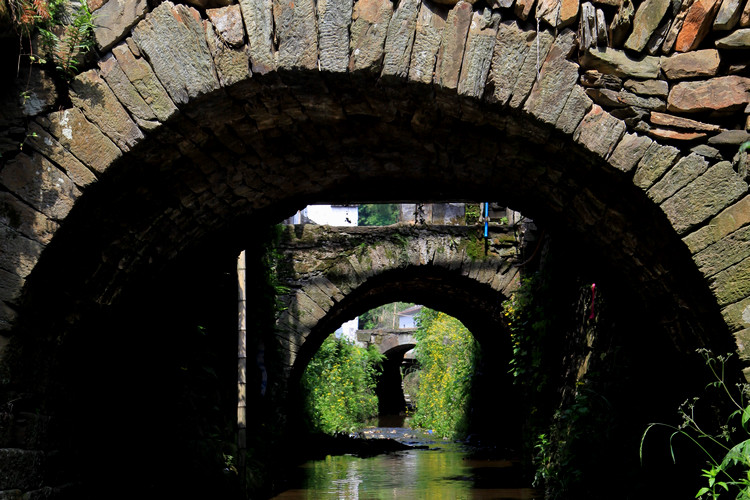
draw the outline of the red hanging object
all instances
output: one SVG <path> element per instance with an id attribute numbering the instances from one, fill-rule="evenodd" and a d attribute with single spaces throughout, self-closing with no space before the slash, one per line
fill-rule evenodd
<path id="1" fill-rule="evenodd" d="M 592 283 L 591 288 L 592 295 L 591 299 L 590 314 L 588 319 L 593 320 L 595 316 L 595 299 L 596 287 L 595 283 Z"/>

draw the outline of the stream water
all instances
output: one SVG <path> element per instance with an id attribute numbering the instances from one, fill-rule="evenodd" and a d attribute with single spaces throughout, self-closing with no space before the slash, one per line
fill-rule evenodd
<path id="1" fill-rule="evenodd" d="M 466 444 L 436 439 L 428 433 L 402 427 L 372 427 L 364 430 L 363 434 L 367 439 L 392 438 L 409 445 L 426 446 L 426 449 L 414 449 L 378 455 L 370 458 L 359 458 L 351 455 L 329 456 L 322 460 L 309 461 L 299 467 L 294 481 L 291 487 L 274 498 L 279 499 L 450 499 L 541 499 L 542 495 L 524 484 L 517 466 L 513 461 L 504 459 L 487 459 L 473 458 L 472 450 Z"/>

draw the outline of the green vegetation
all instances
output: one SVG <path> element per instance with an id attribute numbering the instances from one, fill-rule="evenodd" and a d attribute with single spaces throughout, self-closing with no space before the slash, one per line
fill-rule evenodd
<path id="1" fill-rule="evenodd" d="M 396 302 L 392 303 L 386 304 L 374 308 L 359 316 L 360 324 L 362 329 L 393 328 L 397 328 L 399 323 L 397 313 L 413 306 L 413 303 L 401 302 Z"/>
<path id="2" fill-rule="evenodd" d="M 465 221 L 466 225 L 470 225 L 477 224 L 481 217 L 480 205 L 467 203 L 465 206 Z"/>
<path id="3" fill-rule="evenodd" d="M 377 397 L 374 392 L 379 365 L 383 358 L 376 348 L 362 349 L 343 339 L 338 339 L 331 335 L 325 341 L 309 364 L 303 376 L 302 383 L 308 397 L 307 404 L 308 411 L 318 430 L 331 434 L 341 432 L 355 432 L 366 419 L 377 415 Z"/>
<path id="4" fill-rule="evenodd" d="M 712 353 L 704 348 L 697 351 L 703 356 L 714 380 L 705 388 L 718 391 L 723 402 L 728 402 L 733 411 L 718 429 L 711 431 L 709 426 L 697 421 L 699 396 L 684 402 L 679 409 L 682 422 L 677 426 L 663 423 L 651 423 L 642 436 L 640 454 L 643 461 L 643 444 L 647 436 L 652 429 L 661 427 L 670 430 L 669 443 L 672 459 L 675 460 L 673 441 L 680 436 L 687 439 L 699 448 L 707 461 L 707 467 L 701 471 L 701 476 L 705 478 L 705 485 L 696 493 L 695 498 L 716 498 L 725 497 L 746 500 L 750 499 L 750 403 L 747 398 L 750 388 L 747 384 L 728 385 L 726 371 L 726 365 L 732 355 L 714 357 Z"/>
<path id="5" fill-rule="evenodd" d="M 6 12 L 0 7 L 0 18 L 10 22 L 19 35 L 20 39 L 28 41 L 28 51 L 26 55 L 31 63 L 46 65 L 49 61 L 66 80 L 77 74 L 83 58 L 94 46 L 94 16 L 85 1 L 76 4 L 75 12 L 71 0 L 8 0 Z M 40 39 L 40 51 L 35 53 L 32 39 L 38 32 Z M 24 92 L 21 97 L 27 97 Z"/>
<path id="6" fill-rule="evenodd" d="M 416 335 L 418 343 L 416 355 L 420 367 L 419 378 L 419 387 L 416 397 L 416 410 L 412 422 L 417 426 L 434 430 L 436 434 L 445 437 L 456 438 L 466 434 L 468 421 L 469 397 L 474 370 L 474 362 L 478 352 L 478 345 L 471 334 L 460 321 L 446 314 L 423 308 L 418 317 L 419 329 Z"/>
<path id="7" fill-rule="evenodd" d="M 384 226 L 394 224 L 398 222 L 400 213 L 399 205 L 395 204 L 363 204 L 359 206 L 358 215 L 358 226 Z"/>

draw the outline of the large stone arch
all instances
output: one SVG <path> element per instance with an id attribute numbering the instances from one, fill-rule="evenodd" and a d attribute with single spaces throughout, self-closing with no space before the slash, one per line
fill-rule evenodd
<path id="1" fill-rule="evenodd" d="M 132 2 L 121 33 L 99 44 L 104 53 L 97 66 L 71 81 L 70 107 L 33 116 L 24 151 L 4 157 L 1 171 L 3 251 L 1 259 L 1 325 L 16 345 L 53 352 L 69 325 L 114 302 L 134 283 L 146 282 L 177 256 L 201 245 L 237 251 L 253 239 L 237 229 L 277 219 L 310 202 L 428 200 L 498 200 L 561 229 L 586 250 L 620 269 L 658 316 L 676 344 L 688 349 L 708 343 L 727 347 L 735 333 L 742 354 L 748 323 L 747 183 L 717 148 L 692 150 L 696 143 L 681 143 L 664 133 L 643 134 L 615 116 L 619 104 L 607 105 L 605 89 L 587 93 L 579 81 L 583 68 L 596 67 L 606 73 L 652 81 L 676 94 L 702 96 L 734 88 L 720 110 L 737 123 L 745 118 L 747 77 L 732 75 L 710 78 L 699 72 L 698 84 L 660 76 L 667 68 L 662 61 L 604 49 L 583 50 L 582 67 L 574 60 L 575 49 L 584 46 L 564 24 L 582 17 L 561 16 L 551 22 L 561 31 L 527 25 L 528 9 L 502 15 L 461 3 L 447 12 L 423 2 L 404 1 L 394 10 L 390 2 L 243 2 L 224 11 L 200 11 L 165 1 L 148 13 L 145 3 Z M 668 103 L 673 120 L 711 109 L 712 103 L 681 107 L 679 100 Z M 725 133 L 713 129 L 697 133 L 707 141 Z M 216 14 L 238 22 L 240 11 L 245 25 L 225 24 Z M 687 52 L 698 46 L 682 38 L 678 40 Z"/>

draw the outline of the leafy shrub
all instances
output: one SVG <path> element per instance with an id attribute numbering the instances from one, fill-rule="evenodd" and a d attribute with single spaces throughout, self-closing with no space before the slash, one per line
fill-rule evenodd
<path id="1" fill-rule="evenodd" d="M 366 419 L 377 415 L 378 401 L 374 391 L 380 363 L 383 357 L 374 346 L 367 349 L 360 348 L 343 339 L 337 339 L 332 335 L 327 338 L 306 369 L 302 382 L 307 395 L 307 409 L 318 430 L 331 434 L 341 432 L 355 432 Z"/>
<path id="2" fill-rule="evenodd" d="M 419 318 L 419 329 L 416 334 L 417 340 L 416 356 L 420 365 L 419 388 L 416 397 L 416 410 L 412 422 L 420 427 L 432 429 L 440 436 L 455 438 L 465 434 L 472 378 L 474 374 L 474 362 L 478 352 L 478 346 L 471 333 L 456 319 L 446 314 L 423 308 Z"/>

